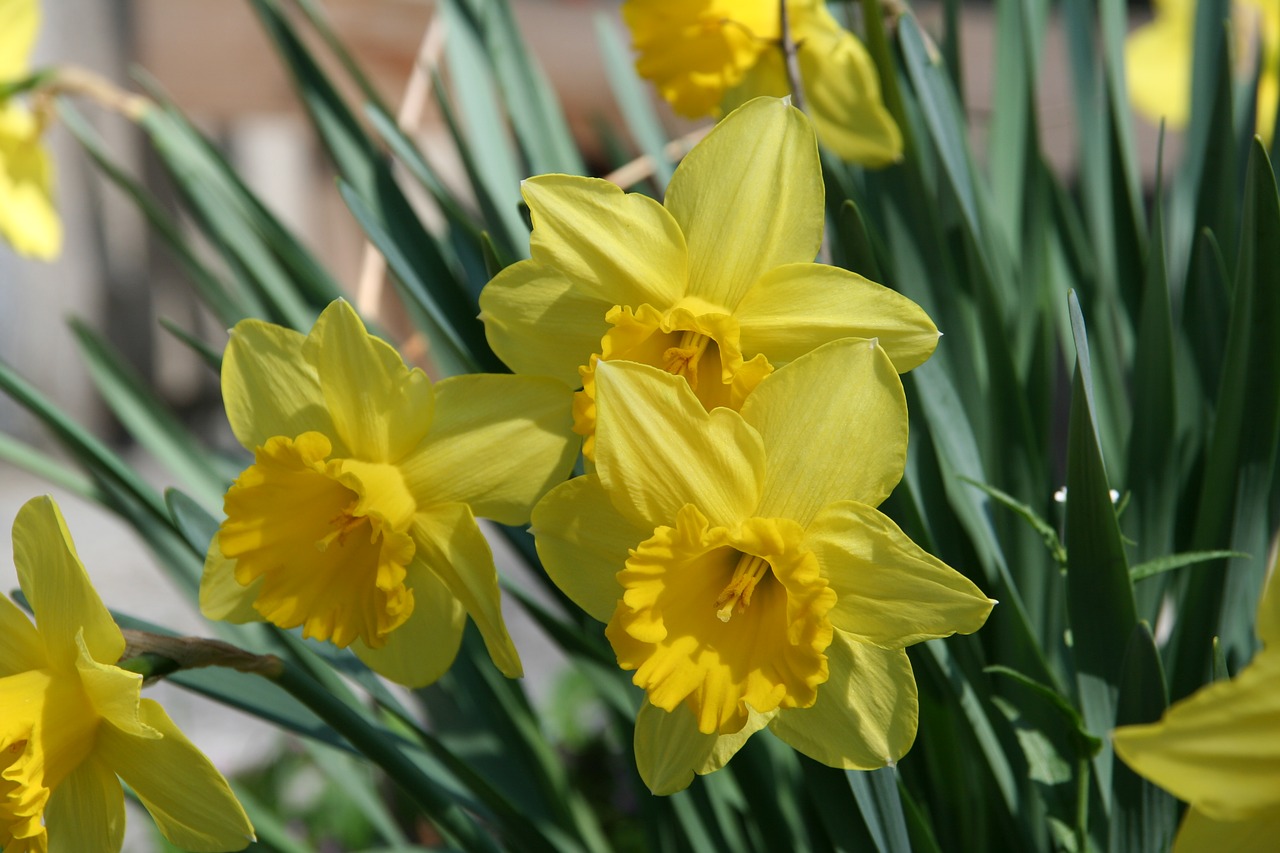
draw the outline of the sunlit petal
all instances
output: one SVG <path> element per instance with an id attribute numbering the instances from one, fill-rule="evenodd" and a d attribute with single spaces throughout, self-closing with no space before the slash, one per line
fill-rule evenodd
<path id="1" fill-rule="evenodd" d="M 728 734 L 704 734 L 698 730 L 697 717 L 683 704 L 668 712 L 655 707 L 646 700 L 641 707 L 636 720 L 634 744 L 637 767 L 643 781 L 655 795 L 668 795 L 684 789 L 690 784 L 695 774 L 704 775 L 723 767 L 750 737 L 766 725 L 775 715 L 752 712 L 746 724 L 736 732 Z"/>
<path id="2" fill-rule="evenodd" d="M 54 199 L 54 173 L 52 159 L 41 138 L 42 129 L 29 111 L 15 102 L 0 103 L 0 234 L 19 254 L 50 261 L 60 253 L 63 241 L 63 230 Z"/>
<path id="3" fill-rule="evenodd" d="M 742 416 L 761 435 L 767 459 L 766 480 L 758 514 L 791 518 L 805 525 L 826 505 L 841 500 L 853 500 L 873 506 L 882 502 L 899 482 L 905 465 L 908 425 L 905 397 L 899 377 L 883 349 L 873 342 L 850 339 L 828 344 L 801 357 L 765 379 L 743 404 Z"/>
<path id="4" fill-rule="evenodd" d="M 824 576 L 838 595 L 838 603 L 829 615 L 835 627 L 856 639 L 886 648 L 899 648 L 929 639 L 976 631 L 984 624 L 994 604 L 972 582 L 913 543 L 889 518 L 872 507 L 852 502 L 840 502 L 825 507 L 806 530 L 806 545 L 814 551 Z"/>
<path id="5" fill-rule="evenodd" d="M 351 646 L 352 651 L 370 668 L 391 680 L 410 687 L 423 687 L 437 680 L 447 671 L 457 655 L 466 621 L 466 611 L 441 580 L 423 565 L 417 562 L 410 564 L 405 583 L 414 600 L 414 609 L 409 619 L 386 637 L 385 644 L 375 649 L 357 639 Z"/>
<path id="6" fill-rule="evenodd" d="M 814 131 L 802 113 L 778 99 L 764 98 L 751 101 L 724 119 L 679 165 L 668 188 L 666 204 L 685 234 L 689 255 L 689 293 L 731 312 L 763 272 L 783 264 L 814 261 L 822 237 L 824 193 Z"/>
<path id="7" fill-rule="evenodd" d="M 94 756 L 80 763 L 52 792 L 45 812 L 50 850 L 55 852 L 118 853 L 123 842 L 125 819 L 123 792 L 114 772 Z"/>
<path id="8" fill-rule="evenodd" d="M 49 496 L 32 499 L 20 509 L 13 526 L 14 561 L 21 586 L 35 614 L 36 625 L 44 641 L 50 663 L 56 668 L 71 668 L 78 657 L 77 635 L 83 632 L 84 641 L 95 660 L 115 662 L 124 650 L 123 636 L 91 584 L 77 553 L 60 510 Z"/>
<path id="9" fill-rule="evenodd" d="M 467 502 L 476 514 L 510 525 L 527 523 L 533 505 L 547 490 L 566 479 L 577 455 L 578 441 L 570 432 L 572 391 L 562 383 L 548 378 L 505 375 L 467 375 L 444 380 L 436 385 L 436 418 L 425 441 L 399 465 L 418 505 L 429 506 L 441 503 Z"/>
<path id="10" fill-rule="evenodd" d="M 8 598 L 0 597 L 0 678 L 27 670 L 40 669 L 47 665 L 46 651 L 39 633 L 26 614 Z"/>
<path id="11" fill-rule="evenodd" d="M 755 512 L 766 459 L 758 436 L 737 413 L 721 408 L 709 413 L 698 402 L 684 379 L 640 363 L 600 362 L 596 370 L 597 419 L 597 469 L 601 482 L 617 508 L 639 525 L 672 523 L 682 506 L 692 502 L 716 525 L 733 525 Z"/>
<path id="12" fill-rule="evenodd" d="M 35 0 L 6 0 L 0 3 L 0 80 L 10 81 L 20 77 L 27 72 L 30 55 L 40 24 L 40 4 Z"/>

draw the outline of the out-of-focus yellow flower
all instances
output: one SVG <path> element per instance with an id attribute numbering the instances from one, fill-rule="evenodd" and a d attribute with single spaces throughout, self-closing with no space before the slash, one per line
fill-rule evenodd
<path id="1" fill-rule="evenodd" d="M 421 370 L 408 368 L 394 348 L 367 333 L 355 311 L 341 299 L 326 308 L 308 335 L 256 320 L 241 321 L 233 330 L 221 367 L 224 402 L 233 432 L 256 459 L 226 494 L 226 518 L 212 544 L 201 589 L 201 609 L 210 618 L 237 621 L 264 619 L 286 628 L 303 626 L 303 635 L 349 647 L 371 668 L 400 683 L 419 687 L 440 678 L 456 656 L 467 615 L 476 622 L 495 664 L 511 678 L 521 675 L 521 665 L 502 618 L 494 559 L 474 516 L 481 515 L 506 524 L 525 524 L 536 500 L 567 476 L 577 451 L 569 440 L 569 388 L 548 378 L 483 375 L 458 376 L 433 385 Z"/>
<path id="2" fill-rule="evenodd" d="M 695 147 L 675 171 L 664 205 L 640 194 L 627 194 L 604 180 L 550 174 L 525 181 L 522 191 L 532 213 L 531 259 L 506 267 L 480 294 L 482 317 L 492 349 L 517 373 L 552 376 L 584 389 L 575 400 L 575 429 L 589 438 L 585 451 L 592 454 L 594 372 L 597 359 L 642 361 L 684 377 L 708 410 L 717 406 L 740 407 L 753 388 L 774 368 L 834 339 L 875 336 L 900 372 L 924 362 L 936 348 L 938 330 L 920 307 L 896 292 L 843 269 L 812 263 L 823 237 L 824 189 L 812 125 L 801 113 L 778 99 L 761 97 L 736 110 Z"/>
<path id="3" fill-rule="evenodd" d="M 692 118 L 728 111 L 756 96 L 781 97 L 789 92 L 782 48 L 781 12 L 778 0 L 626 0 L 621 11 L 633 37 L 638 74 L 652 81 L 677 112 Z M 881 101 L 878 75 L 867 51 L 853 34 L 842 28 L 820 0 L 789 0 L 787 5 L 792 38 L 796 45 L 802 83 L 821 141 L 841 158 L 870 166 L 884 166 L 902 157 L 902 139 L 897 125 Z"/>
<path id="4" fill-rule="evenodd" d="M 635 748 L 640 774 L 654 793 L 669 794 L 723 765 L 752 734 L 765 726 L 802 753 L 833 767 L 871 769 L 895 762 L 915 739 L 918 712 L 915 680 L 904 647 L 926 639 L 976 631 L 993 605 L 969 580 L 922 550 L 876 509 L 900 480 L 905 460 L 908 418 L 901 382 L 885 350 L 873 341 L 846 338 L 801 356 L 763 381 L 738 412 L 723 408 L 708 412 L 680 378 L 644 364 L 602 361 L 597 368 L 598 438 L 596 471 L 553 489 L 533 511 L 536 546 L 549 575 L 573 601 L 602 623 L 620 664 L 648 694 L 637 721 Z"/>
<path id="5" fill-rule="evenodd" d="M 89 582 L 56 504 L 47 497 L 31 500 L 20 510 L 13 527 L 14 559 L 21 587 L 36 617 L 34 626 L 12 601 L 0 597 L 0 848 L 9 853 L 32 851 L 118 851 L 122 846 L 125 818 L 121 778 L 134 790 L 170 843 L 189 851 L 241 850 L 253 839 L 253 828 L 224 779 L 203 754 L 179 731 L 158 703 L 140 697 L 143 676 L 116 667 L 126 641 Z"/>
<path id="6" fill-rule="evenodd" d="M 1126 68 L 1130 97 L 1137 111 L 1156 123 L 1162 118 L 1172 127 L 1182 127 L 1188 122 L 1190 108 L 1196 0 L 1155 0 L 1156 15 L 1152 21 L 1134 32 L 1126 44 Z M 1274 0 L 1233 0 L 1232 19 L 1240 57 L 1257 57 L 1256 47 L 1261 50 L 1257 103 L 1257 131 L 1269 145 L 1274 131 L 1280 99 L 1280 4 Z M 1247 70 L 1253 72 L 1252 63 Z"/>
<path id="7" fill-rule="evenodd" d="M 49 260 L 60 252 L 62 237 L 61 223 L 53 203 L 53 173 L 50 156 L 40 143 L 41 127 L 35 117 L 22 106 L 11 101 L 0 100 L 0 235 L 21 254 Z M 15 80 L 27 72 L 29 57 L 39 25 L 39 8 L 36 0 L 0 0 L 0 83 Z"/>
<path id="8" fill-rule="evenodd" d="M 1280 835 L 1280 588 L 1274 565 L 1257 614 L 1257 633 L 1264 647 L 1234 679 L 1214 683 L 1170 707 L 1158 723 L 1120 727 L 1112 734 L 1116 752 L 1135 771 L 1191 805 L 1173 844 L 1175 853 L 1270 853 Z"/>

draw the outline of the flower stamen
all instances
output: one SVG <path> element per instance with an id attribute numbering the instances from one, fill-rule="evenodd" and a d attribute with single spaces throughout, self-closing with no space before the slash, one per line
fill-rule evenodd
<path id="1" fill-rule="evenodd" d="M 730 583 L 725 588 L 716 599 L 716 616 L 721 622 L 729 623 L 735 608 L 740 604 L 743 610 L 748 607 L 756 587 L 769 571 L 769 563 L 763 558 L 748 554 L 741 554 Z"/>
<path id="2" fill-rule="evenodd" d="M 344 546 L 349 535 L 363 524 L 369 523 L 369 518 L 365 516 L 358 516 L 354 514 L 356 502 L 352 501 L 342 512 L 328 521 L 329 525 L 337 528 L 315 542 L 317 550 L 324 552 L 336 539 L 340 547 Z"/>
<path id="3" fill-rule="evenodd" d="M 697 370 L 698 362 L 706 350 L 711 340 L 708 336 L 692 330 L 682 331 L 678 344 L 665 350 L 663 354 L 663 367 L 668 373 L 685 377 L 692 389 L 697 391 Z"/>

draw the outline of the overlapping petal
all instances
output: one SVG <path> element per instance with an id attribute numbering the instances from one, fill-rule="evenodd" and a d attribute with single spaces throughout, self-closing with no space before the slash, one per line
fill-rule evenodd
<path id="1" fill-rule="evenodd" d="M 91 757 L 81 763 L 60 783 L 50 796 L 46 809 L 46 819 L 50 849 L 91 853 L 118 853 L 122 847 L 125 825 L 125 813 L 123 791 L 115 775 L 107 765 L 95 757 Z"/>
<path id="2" fill-rule="evenodd" d="M 116 661 L 125 648 L 123 636 L 93 588 L 79 559 L 60 510 L 48 496 L 32 499 L 20 509 L 13 526 L 14 560 L 20 584 L 35 614 L 36 626 L 44 642 L 50 664 L 57 669 L 69 669 L 75 666 L 79 653 L 78 636 L 82 634 L 85 645 L 95 660 Z"/>
<path id="3" fill-rule="evenodd" d="M 1180 827 L 1172 849 L 1172 853 L 1220 853 L 1227 850 L 1233 853 L 1273 853 L 1277 839 L 1280 835 L 1280 810 L 1237 821 L 1215 821 L 1193 807 L 1189 809 Z"/>
<path id="4" fill-rule="evenodd" d="M 972 633 L 984 624 L 994 604 L 971 581 L 916 545 L 887 516 L 864 504 L 846 501 L 829 504 L 815 518 L 806 531 L 806 545 L 813 550 L 824 575 L 838 596 L 838 603 L 829 615 L 835 627 L 857 640 L 891 649 L 958 633 Z"/>
<path id="5" fill-rule="evenodd" d="M 626 561 L 629 549 L 653 535 L 653 528 L 636 524 L 614 509 L 597 476 L 593 474 L 576 478 L 557 487 L 547 494 L 533 510 L 532 527 L 539 556 L 548 575 L 572 601 L 601 623 L 609 621 L 622 594 L 616 575 Z"/>
<path id="6" fill-rule="evenodd" d="M 48 662 L 43 642 L 38 631 L 23 611 L 8 598 L 0 597 L 0 678 L 24 671 L 44 668 Z"/>
<path id="7" fill-rule="evenodd" d="M 215 534 L 206 555 L 199 593 L 199 605 L 201 613 L 208 619 L 240 624 L 262 620 L 262 616 L 253 605 L 261 591 L 263 581 L 260 576 L 247 585 L 242 584 L 236 579 L 235 572 L 236 561 L 224 556 Z"/>
<path id="8" fill-rule="evenodd" d="M 736 732 L 728 734 L 704 734 L 699 730 L 697 719 L 687 706 L 681 705 L 668 713 L 645 700 L 637 716 L 634 739 L 637 768 L 644 782 L 654 794 L 662 796 L 675 793 L 687 787 L 695 774 L 703 775 L 722 768 L 754 733 L 765 727 L 776 714 L 751 713 L 746 724 Z"/>
<path id="9" fill-rule="evenodd" d="M 491 551 L 468 505 L 463 503 L 436 505 L 415 517 L 412 536 L 419 547 L 419 558 L 444 584 L 449 591 L 462 605 L 479 629 L 488 651 L 498 669 L 512 679 L 524 674 L 520 659 L 505 625 L 501 609 L 497 572 Z"/>
<path id="10" fill-rule="evenodd" d="M 348 449 L 339 441 L 315 369 L 300 357 L 305 336 L 291 329 L 253 319 L 241 321 L 233 328 L 223 356 L 221 375 L 224 407 L 233 432 L 240 444 L 251 450 L 261 446 L 274 436 L 294 437 L 310 431 L 320 432 L 334 442 L 333 453 L 343 456 L 351 455 Z"/>
<path id="11" fill-rule="evenodd" d="M 510 525 L 527 523 L 533 504 L 554 485 L 566 479 L 577 454 L 577 441 L 570 436 L 572 392 L 569 387 L 555 380 L 536 376 L 472 375 L 449 378 L 434 386 L 437 397 L 436 417 L 424 442 L 398 465 L 419 507 L 462 501 L 468 503 L 476 514 Z"/>
<path id="12" fill-rule="evenodd" d="M 302 346 L 302 356 L 318 373 L 321 392 L 341 445 L 358 450 L 359 458 L 373 462 L 396 462 L 415 447 L 430 427 L 434 408 L 434 397 L 430 381 L 421 370 L 408 368 L 394 348 L 369 334 L 353 308 L 340 298 L 330 304 L 321 314 Z"/>
<path id="13" fill-rule="evenodd" d="M 760 434 L 767 457 L 764 491 L 755 514 L 791 518 L 806 526 L 823 507 L 840 500 L 855 500 L 873 506 L 880 504 L 899 482 L 905 464 L 908 427 L 905 397 L 900 380 L 885 351 L 873 341 L 849 339 L 830 343 L 799 358 L 761 383 L 742 406 L 742 418 Z"/>
<path id="14" fill-rule="evenodd" d="M 758 504 L 765 467 L 764 450 L 759 437 L 737 414 L 724 408 L 708 413 L 697 401 L 684 380 L 647 365 L 625 362 L 600 362 L 595 370 L 598 414 L 597 472 L 615 507 L 638 525 L 672 523 L 683 506 L 692 502 L 717 526 L 733 525 L 752 514 Z"/>
<path id="15" fill-rule="evenodd" d="M 162 707 L 152 700 L 142 700 L 140 711 L 143 722 L 162 736 L 154 739 L 140 739 L 128 736 L 108 725 L 103 727 L 99 735 L 96 753 L 101 762 L 128 783 L 148 810 L 167 839 L 181 849 L 196 852 L 241 849 L 254 838 L 252 826 L 226 781 L 205 756 L 174 724 Z"/>
<path id="16" fill-rule="evenodd" d="M 780 100 L 764 98 L 751 101 L 735 112 L 732 121 L 722 122 L 687 155 L 672 177 L 665 204 L 682 229 L 689 252 L 689 293 L 731 313 L 763 272 L 788 263 L 813 262 L 822 239 L 824 190 L 814 131 L 804 115 Z"/>
<path id="17" fill-rule="evenodd" d="M 352 643 L 351 650 L 370 668 L 393 681 L 411 687 L 422 687 L 439 679 L 449 668 L 456 657 L 461 643 L 467 612 L 442 581 L 421 562 L 416 561 L 410 565 L 404 584 L 415 600 L 413 613 L 402 625 L 386 636 L 384 645 L 374 649 L 359 639 Z"/>
<path id="18" fill-rule="evenodd" d="M 840 268 L 810 263 L 785 265 L 765 273 L 738 306 L 734 316 L 738 322 L 743 355 L 747 358 L 764 352 L 777 367 L 825 344 L 843 338 L 877 339 L 900 374 L 924 363 L 934 352 L 940 335 L 935 325 L 919 305 L 895 291 Z"/>
<path id="19" fill-rule="evenodd" d="M 837 630 L 827 653 L 832 676 L 819 692 L 817 701 L 812 707 L 791 709 L 778 714 L 769 725 L 770 730 L 795 749 L 827 766 L 868 770 L 892 764 L 905 755 L 914 741 L 918 723 L 918 700 L 914 676 L 906 652 L 900 649 L 887 650 L 855 641 Z"/>

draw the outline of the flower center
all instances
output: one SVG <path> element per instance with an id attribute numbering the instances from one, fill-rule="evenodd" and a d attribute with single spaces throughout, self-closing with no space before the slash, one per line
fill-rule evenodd
<path id="1" fill-rule="evenodd" d="M 764 714 L 781 707 L 809 707 L 816 701 L 818 686 L 829 677 L 825 652 L 834 634 L 827 615 L 837 598 L 821 575 L 815 556 L 802 545 L 803 529 L 790 519 L 748 518 L 736 532 L 712 526 L 696 507 L 687 504 L 678 514 L 675 527 L 660 527 L 634 550 L 616 579 L 625 591 L 605 631 L 623 669 L 634 670 L 633 682 L 646 690 L 650 703 L 670 712 L 683 702 L 692 710 L 703 733 L 734 733 L 747 723 L 751 709 Z"/>
<path id="2" fill-rule="evenodd" d="M 769 571 L 769 564 L 761 557 L 749 554 L 740 554 L 732 579 L 716 599 L 716 616 L 722 622 L 729 622 L 735 609 L 739 604 L 744 611 L 750 604 L 753 593 L 757 586 Z"/>
<path id="3" fill-rule="evenodd" d="M 685 377 L 692 389 L 696 392 L 698 388 L 698 363 L 712 341 L 708 336 L 692 330 L 685 330 L 680 333 L 679 342 L 674 346 L 668 347 L 662 355 L 663 369 L 672 374 Z"/>
<path id="4" fill-rule="evenodd" d="M 255 453 L 255 464 L 245 471 L 225 496 L 227 519 L 219 530 L 219 544 L 225 556 L 235 560 L 235 578 L 245 587 L 262 578 L 254 606 L 264 618 L 283 628 L 302 626 L 304 635 L 345 647 L 358 638 L 373 649 L 385 645 L 387 636 L 413 613 L 413 593 L 405 586 L 406 568 L 416 551 L 408 530 L 417 507 L 396 466 L 345 459 L 329 459 L 331 441 L 314 431 L 295 438 L 275 436 Z"/>

